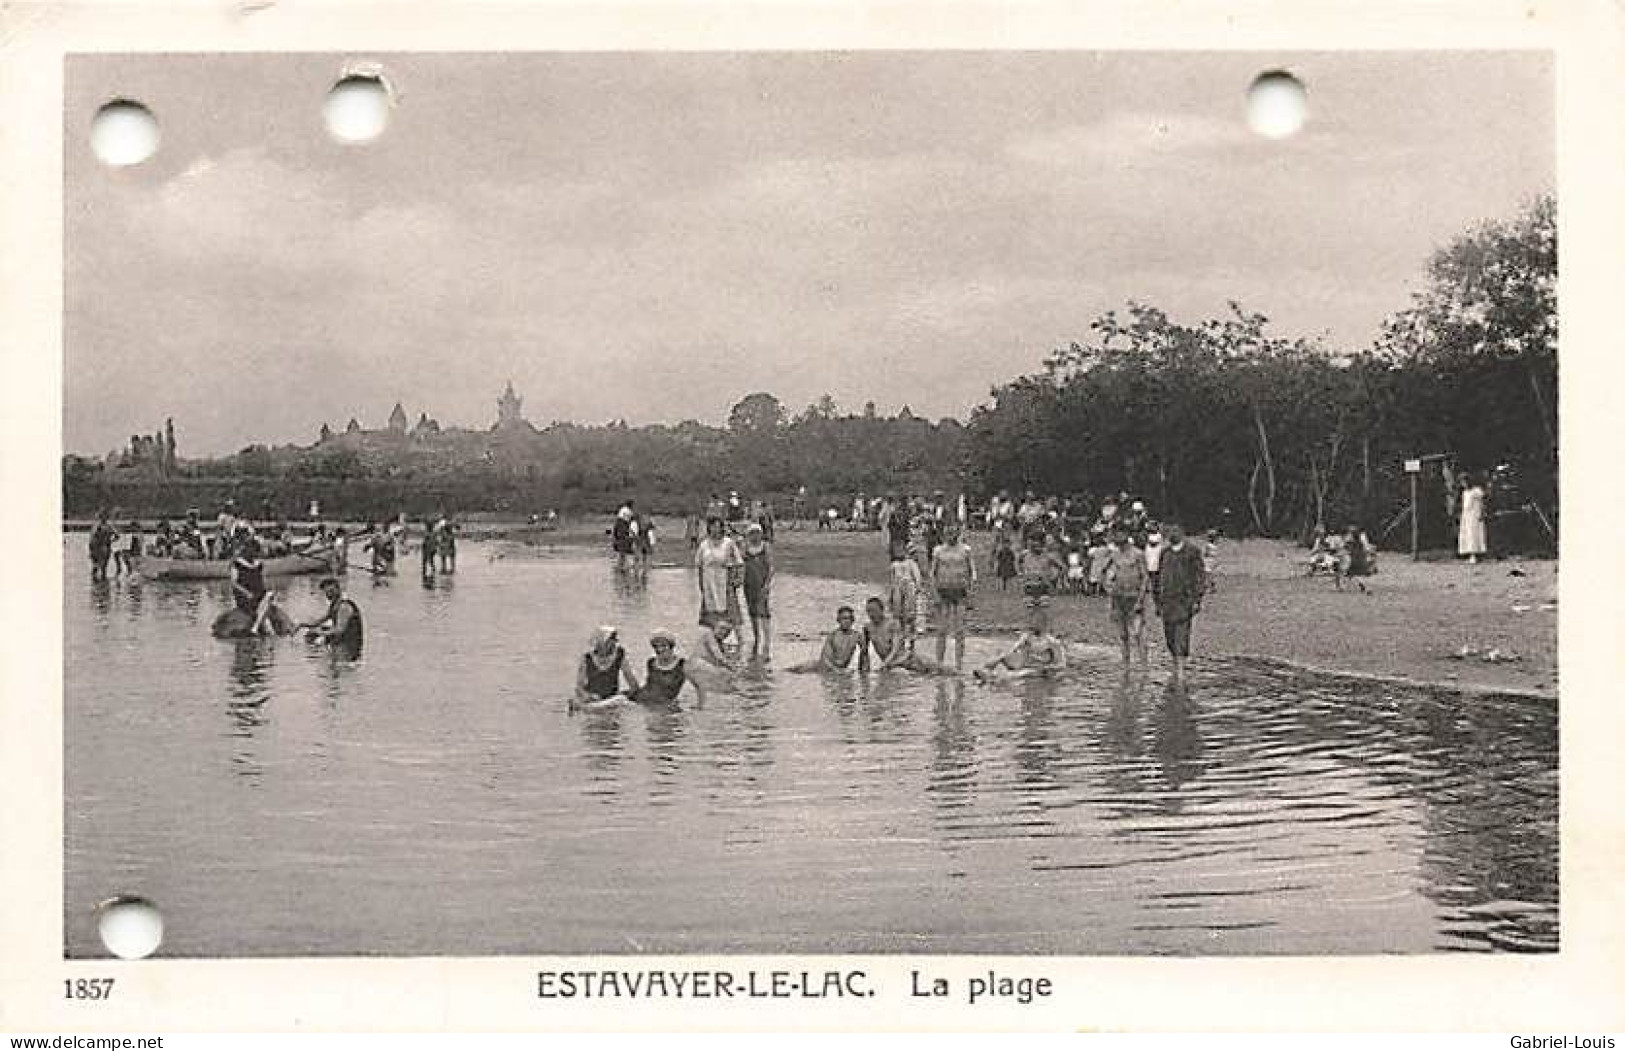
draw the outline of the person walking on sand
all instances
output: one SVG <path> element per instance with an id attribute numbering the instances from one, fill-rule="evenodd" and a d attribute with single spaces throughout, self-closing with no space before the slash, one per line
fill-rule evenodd
<path id="1" fill-rule="evenodd" d="M 955 668 L 963 668 L 965 642 L 964 609 L 976 581 L 973 551 L 964 538 L 962 527 L 955 521 L 947 525 L 944 543 L 935 549 L 931 565 L 931 576 L 936 590 L 942 622 L 938 627 L 936 658 L 938 664 L 945 664 L 948 642 L 951 637 L 956 643 Z"/>
<path id="2" fill-rule="evenodd" d="M 697 571 L 700 600 L 699 624 L 709 628 L 721 619 L 738 626 L 741 620 L 735 585 L 736 576 L 742 572 L 744 562 L 742 554 L 735 540 L 727 535 L 724 520 L 719 517 L 710 517 L 706 525 L 706 535 L 695 550 L 694 563 Z"/>
<path id="3" fill-rule="evenodd" d="M 1478 473 L 1467 474 L 1459 503 L 1458 555 L 1466 558 L 1470 564 L 1476 564 L 1487 551 L 1487 538 L 1485 522 L 1485 504 L 1486 492 Z"/>
<path id="4" fill-rule="evenodd" d="M 1161 556 L 1160 569 L 1154 585 L 1154 595 L 1158 613 L 1163 622 L 1165 641 L 1173 661 L 1175 680 L 1182 680 L 1190 652 L 1192 621 L 1199 612 L 1206 589 L 1205 572 L 1202 554 L 1194 544 L 1188 543 L 1181 525 L 1174 523 L 1166 526 L 1167 545 Z"/>
<path id="5" fill-rule="evenodd" d="M 742 554 L 743 560 L 743 586 L 746 607 L 752 627 L 752 656 L 767 660 L 771 659 L 771 621 L 770 596 L 773 571 L 770 549 L 763 526 L 753 522 L 747 528 Z"/>

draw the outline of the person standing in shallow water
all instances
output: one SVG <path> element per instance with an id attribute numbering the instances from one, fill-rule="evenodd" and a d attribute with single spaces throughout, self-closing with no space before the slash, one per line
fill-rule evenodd
<path id="1" fill-rule="evenodd" d="M 933 550 L 931 576 L 936 590 L 942 622 L 938 627 L 936 658 L 938 664 L 945 664 L 948 641 L 952 638 L 956 644 L 954 667 L 963 668 L 965 641 L 964 610 L 976 580 L 974 556 L 963 535 L 962 527 L 951 521 L 947 528 L 945 542 Z"/>
<path id="2" fill-rule="evenodd" d="M 91 564 L 91 576 L 93 580 L 107 580 L 107 566 L 112 554 L 117 537 L 116 531 L 109 521 L 108 512 L 102 511 L 89 536 L 89 553 Z"/>
<path id="3" fill-rule="evenodd" d="M 723 619 L 736 626 L 741 622 L 735 583 L 736 575 L 742 572 L 743 557 L 736 542 L 726 534 L 722 518 L 714 517 L 707 520 L 705 537 L 695 550 L 695 563 L 700 593 L 699 623 L 708 628 Z"/>
<path id="4" fill-rule="evenodd" d="M 747 529 L 743 550 L 743 586 L 747 611 L 751 622 L 753 643 L 751 656 L 771 659 L 771 618 L 770 599 L 773 574 L 770 546 L 765 538 L 765 530 L 760 524 L 752 523 Z"/>
<path id="5" fill-rule="evenodd" d="M 1172 659 L 1175 679 L 1182 680 L 1190 652 L 1192 620 L 1200 611 L 1202 599 L 1206 591 L 1206 577 L 1202 553 L 1186 539 L 1183 528 L 1176 523 L 1166 527 L 1167 546 L 1161 557 L 1160 569 L 1154 584 L 1154 594 L 1158 613 L 1163 621 L 1165 640 Z"/>

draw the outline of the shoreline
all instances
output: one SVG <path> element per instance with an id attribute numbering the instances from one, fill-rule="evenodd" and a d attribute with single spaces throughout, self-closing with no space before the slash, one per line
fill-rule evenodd
<path id="1" fill-rule="evenodd" d="M 1304 577 L 1298 567 L 1307 553 L 1285 541 L 1255 540 L 1221 542 L 1216 588 L 1197 623 L 1195 661 L 1205 656 L 1250 661 L 1319 676 L 1450 692 L 1466 697 L 1506 696 L 1552 704 L 1557 703 L 1556 611 L 1538 608 L 1556 592 L 1556 560 L 1510 560 L 1472 565 L 1453 562 L 1413 562 L 1405 554 L 1383 553 L 1368 596 L 1355 590 L 1335 591 L 1329 579 Z M 861 585 L 883 594 L 889 577 L 882 546 L 875 533 L 781 528 L 774 547 L 775 567 L 786 572 Z M 1058 596 L 1052 609 L 1057 634 L 1070 643 L 1115 650 L 1117 642 L 1104 598 Z M 966 615 L 966 631 L 985 636 L 1014 634 L 1024 620 L 1021 596 L 983 585 Z M 575 518 L 533 547 L 593 547 L 603 540 L 603 526 Z M 1465 642 L 1511 649 L 1521 660 L 1494 664 L 1450 656 Z M 980 573 L 985 570 L 987 533 L 972 533 Z M 1153 615 L 1146 626 L 1148 648 L 1161 649 L 1161 631 Z M 670 534 L 660 533 L 659 561 L 672 562 Z"/>
<path id="2" fill-rule="evenodd" d="M 1233 658 L 1323 676 L 1452 692 L 1468 698 L 1500 695 L 1555 704 L 1558 698 L 1555 603 L 1557 564 L 1554 560 L 1511 560 L 1470 565 L 1451 562 L 1413 562 L 1403 554 L 1383 553 L 1369 595 L 1353 590 L 1335 591 L 1330 581 L 1301 574 L 1302 550 L 1283 541 L 1221 541 L 1215 589 L 1197 623 L 1195 657 Z M 826 532 L 781 526 L 774 547 L 775 567 L 786 572 L 861 585 L 883 595 L 890 572 L 878 534 L 861 531 Z M 464 517 L 463 538 L 510 543 L 537 550 L 607 547 L 607 520 L 570 517 L 550 527 L 492 517 Z M 1076 595 L 1056 596 L 1052 610 L 1056 634 L 1072 643 L 1116 649 L 1117 641 L 1105 599 Z M 984 636 L 1012 634 L 1025 620 L 1020 594 L 982 585 L 966 615 L 966 631 Z M 686 540 L 669 521 L 657 535 L 657 562 L 687 565 Z M 1490 664 L 1451 656 L 1465 644 L 1495 646 L 1521 655 L 1518 661 Z M 988 534 L 972 533 L 979 571 L 985 574 Z M 1148 648 L 1161 649 L 1161 633 L 1153 614 L 1146 625 Z M 63 531 L 76 531 L 80 523 L 69 519 Z"/>

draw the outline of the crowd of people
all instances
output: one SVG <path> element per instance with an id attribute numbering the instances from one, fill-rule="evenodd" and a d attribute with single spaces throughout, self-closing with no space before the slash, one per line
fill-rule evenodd
<path id="1" fill-rule="evenodd" d="M 902 669 L 938 676 L 965 672 L 965 614 L 982 580 L 997 580 L 999 588 L 1020 587 L 1026 612 L 1025 627 L 1009 649 L 971 672 L 978 679 L 1053 674 L 1066 668 L 1066 648 L 1051 630 L 1051 597 L 1068 592 L 1109 597 L 1124 661 L 1148 659 L 1143 627 L 1150 609 L 1160 618 L 1176 678 L 1184 677 L 1193 623 L 1212 584 L 1218 535 L 1201 542 L 1188 538 L 1180 525 L 1157 523 L 1143 502 L 1122 496 L 1105 500 L 1093 516 L 1082 516 L 1075 501 L 1027 496 L 1019 503 L 1002 492 L 989 504 L 982 520 L 993 536 L 987 564 L 981 568 L 966 535 L 972 518 L 964 497 L 951 501 L 939 493 L 862 499 L 860 528 L 869 528 L 870 507 L 890 565 L 887 591 L 865 600 L 861 625 L 855 608 L 841 606 L 815 657 L 786 669 L 795 672 Z M 596 707 L 629 701 L 675 703 L 685 684 L 692 684 L 700 704 L 719 676 L 731 675 L 746 660 L 772 659 L 773 516 L 770 505 L 731 495 L 711 500 L 703 516 L 690 516 L 687 538 L 691 547 L 701 635 L 690 658 L 677 658 L 675 634 L 663 628 L 653 633 L 646 681 L 639 682 L 613 625 L 598 628 L 581 659 L 573 700 L 577 707 Z M 609 531 L 617 565 L 624 571 L 640 571 L 654 547 L 654 523 L 629 500 L 617 512 Z M 919 651 L 928 620 L 935 628 L 935 657 Z M 750 634 L 748 656 L 742 635 L 748 619 Z"/>

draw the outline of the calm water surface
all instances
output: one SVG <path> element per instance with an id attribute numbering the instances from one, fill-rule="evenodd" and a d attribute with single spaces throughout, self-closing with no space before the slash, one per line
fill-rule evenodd
<path id="1" fill-rule="evenodd" d="M 655 568 L 645 587 L 628 586 L 593 552 L 522 553 L 505 546 L 465 543 L 456 576 L 425 587 L 410 557 L 393 580 L 354 573 L 348 582 L 366 617 L 366 652 L 350 663 L 296 640 L 214 641 L 207 627 L 228 602 L 225 584 L 90 583 L 80 535 L 66 543 L 66 941 L 70 956 L 99 956 L 93 908 L 114 894 L 146 895 L 166 913 L 165 955 L 460 954 L 713 951 L 1220 954 L 1554 950 L 1557 946 L 1557 737 L 1552 705 L 1316 679 L 1236 662 L 1202 661 L 1184 692 L 1168 688 L 1159 665 L 1125 680 L 1109 650 L 1080 649 L 1083 671 L 1061 682 L 989 687 L 897 674 L 824 678 L 758 670 L 700 710 L 568 715 L 565 702 L 588 631 L 605 620 L 620 624 L 641 675 L 647 628 L 664 624 L 693 639 L 694 584 L 683 568 Z M 862 604 L 857 585 L 781 576 L 774 587 L 781 664 L 810 652 L 838 603 Z M 281 581 L 294 615 L 311 618 L 323 606 L 312 577 Z M 990 657 L 999 641 L 972 642 L 972 657 Z"/>

